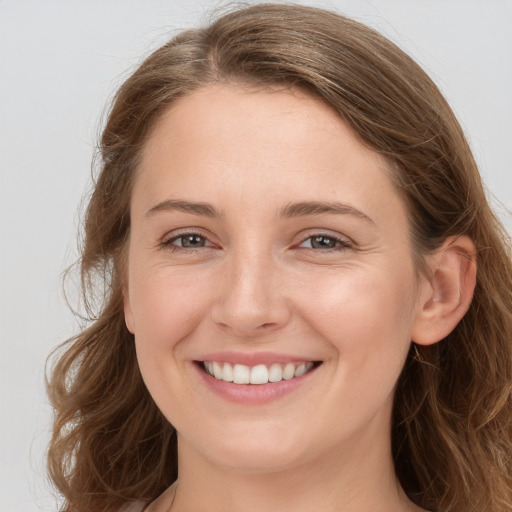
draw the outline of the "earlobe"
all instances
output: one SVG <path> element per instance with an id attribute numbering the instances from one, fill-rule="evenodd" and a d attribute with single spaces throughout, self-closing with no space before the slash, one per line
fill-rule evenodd
<path id="1" fill-rule="evenodd" d="M 428 257 L 427 261 L 430 271 L 430 278 L 425 278 L 421 285 L 417 314 L 412 333 L 412 340 L 418 345 L 430 345 L 443 339 L 455 328 L 468 310 L 471 303 L 476 283 L 476 258 L 474 244 L 468 236 L 450 237 L 438 251 Z"/>

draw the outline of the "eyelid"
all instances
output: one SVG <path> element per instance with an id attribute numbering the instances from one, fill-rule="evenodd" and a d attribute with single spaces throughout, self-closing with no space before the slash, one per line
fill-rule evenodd
<path id="1" fill-rule="evenodd" d="M 358 246 L 351 238 L 346 235 L 323 229 L 310 229 L 307 233 L 303 233 L 298 237 L 298 241 L 293 244 L 294 247 L 317 252 L 324 252 L 344 250 L 350 249 L 355 250 Z M 210 233 L 201 228 L 191 226 L 174 230 L 167 233 L 158 241 L 158 247 L 167 248 L 171 247 L 175 250 L 182 250 L 186 251 L 206 248 L 219 247 L 219 245 L 213 241 Z M 192 248 L 182 247 L 178 245 L 173 245 L 171 242 L 187 235 L 194 235 L 205 239 L 208 245 L 198 248 Z M 311 247 L 300 247 L 303 243 L 315 237 L 323 237 L 333 239 L 341 245 L 330 248 L 319 249 Z"/>
<path id="2" fill-rule="evenodd" d="M 205 239 L 209 244 L 204 247 L 206 248 L 217 247 L 217 244 L 211 240 L 211 235 L 201 228 L 192 226 L 190 227 L 180 228 L 169 232 L 164 235 L 158 242 L 158 247 L 163 248 L 169 248 L 171 247 L 176 250 L 198 250 L 196 249 L 182 247 L 172 244 L 173 241 L 187 235 L 193 235 L 198 236 Z"/>

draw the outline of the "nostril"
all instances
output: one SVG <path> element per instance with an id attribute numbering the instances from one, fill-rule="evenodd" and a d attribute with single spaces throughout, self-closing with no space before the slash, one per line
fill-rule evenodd
<path id="1" fill-rule="evenodd" d="M 263 329 L 267 329 L 270 328 L 276 324 L 273 323 L 265 323 L 261 325 L 256 328 L 261 330 Z"/>

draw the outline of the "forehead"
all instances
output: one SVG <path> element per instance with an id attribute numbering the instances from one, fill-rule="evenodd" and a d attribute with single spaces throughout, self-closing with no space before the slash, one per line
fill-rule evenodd
<path id="1" fill-rule="evenodd" d="M 247 206 L 263 198 L 268 202 L 278 194 L 298 195 L 305 200 L 368 200 L 377 192 L 396 196 L 396 192 L 388 176 L 389 168 L 384 158 L 363 145 L 334 109 L 312 94 L 296 89 L 272 89 L 258 90 L 232 85 L 211 85 L 178 99 L 158 122 L 145 146 L 134 190 L 148 202 L 164 199 L 166 194 L 193 195 L 195 200 L 224 201 L 228 199 L 224 192 L 236 193 Z"/>
<path id="2" fill-rule="evenodd" d="M 305 91 L 298 89 L 269 88 L 255 89 L 240 85 L 226 85 L 216 84 L 205 87 L 178 99 L 164 114 L 157 124 L 144 149 L 144 162 L 158 154 L 160 149 L 173 145 L 185 150 L 200 143 L 212 150 L 216 147 L 231 147 L 230 155 L 234 155 L 237 144 L 244 142 L 246 152 L 256 147 L 261 160 L 271 147 L 283 149 L 300 146 L 306 148 L 313 144 L 318 144 L 320 138 L 338 137 L 341 119 L 337 113 L 320 99 Z"/>

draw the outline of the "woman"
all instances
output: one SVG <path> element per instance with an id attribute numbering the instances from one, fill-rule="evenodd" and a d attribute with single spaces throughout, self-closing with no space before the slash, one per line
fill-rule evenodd
<path id="1" fill-rule="evenodd" d="M 101 304 L 89 327 L 69 342 L 54 369 L 49 390 L 57 414 L 49 456 L 50 475 L 65 498 L 64 511 L 102 510 L 193 511 L 311 510 L 336 511 L 504 511 L 512 508 L 511 425 L 512 341 L 512 268 L 509 239 L 489 208 L 472 155 L 455 117 L 434 84 L 408 56 L 373 30 L 332 13 L 308 7 L 263 4 L 228 13 L 205 29 L 183 32 L 151 55 L 122 86 L 114 101 L 101 141 L 102 168 L 89 204 L 81 263 L 85 297 L 101 297 Z"/>

